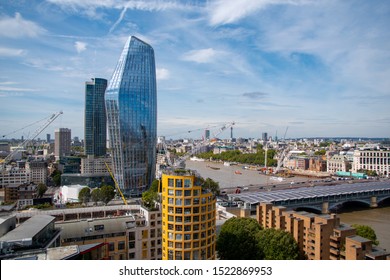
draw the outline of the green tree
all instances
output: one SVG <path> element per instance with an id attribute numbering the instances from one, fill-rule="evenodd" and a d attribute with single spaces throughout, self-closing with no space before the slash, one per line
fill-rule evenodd
<path id="1" fill-rule="evenodd" d="M 263 253 L 258 243 L 257 235 L 262 230 L 259 224 L 254 218 L 237 218 L 233 217 L 226 221 L 223 225 L 217 239 L 216 245 L 216 249 L 218 253 L 218 257 L 223 260 L 254 260 L 263 258 Z"/>
<path id="2" fill-rule="evenodd" d="M 100 188 L 101 200 L 102 201 L 106 204 L 110 201 L 115 197 L 115 190 L 113 186 L 107 185 L 105 185 Z"/>
<path id="3" fill-rule="evenodd" d="M 316 155 L 325 155 L 326 154 L 326 150 L 320 150 L 318 151 L 317 151 L 313 154 Z"/>
<path id="4" fill-rule="evenodd" d="M 158 198 L 158 194 L 152 190 L 149 190 L 142 193 L 142 200 L 145 207 L 149 208 L 149 209 L 154 207 L 155 203 L 155 200 L 156 202 Z"/>
<path id="5" fill-rule="evenodd" d="M 52 174 L 51 176 L 55 185 L 56 186 L 60 186 L 61 184 L 61 172 L 59 170 L 55 170 Z"/>
<path id="6" fill-rule="evenodd" d="M 159 185 L 160 181 L 156 179 L 156 180 L 153 181 L 150 187 L 150 190 L 155 192 L 159 192 Z"/>
<path id="7" fill-rule="evenodd" d="M 378 242 L 376 234 L 374 230 L 374 229 L 369 226 L 365 225 L 353 224 L 352 227 L 356 229 L 356 234 L 364 238 L 366 238 L 372 241 L 374 245 L 379 245 L 379 240 Z"/>
<path id="8" fill-rule="evenodd" d="M 293 236 L 288 232 L 271 228 L 260 231 L 257 235 L 259 246 L 264 254 L 264 260 L 296 260 L 300 258 L 299 248 L 297 243 Z"/>
<path id="9" fill-rule="evenodd" d="M 80 202 L 85 203 L 89 202 L 91 198 L 91 191 L 89 187 L 83 187 L 85 188 L 81 189 L 78 195 L 78 199 Z"/>
<path id="10" fill-rule="evenodd" d="M 101 197 L 101 190 L 98 188 L 94 188 L 96 189 L 93 189 L 91 193 L 91 197 L 92 201 L 96 203 L 97 202 L 102 200 Z"/>
<path id="11" fill-rule="evenodd" d="M 37 192 L 38 192 L 37 194 L 40 199 L 43 195 L 44 195 L 47 190 L 48 189 L 46 185 L 42 183 L 39 183 L 37 187 Z"/>

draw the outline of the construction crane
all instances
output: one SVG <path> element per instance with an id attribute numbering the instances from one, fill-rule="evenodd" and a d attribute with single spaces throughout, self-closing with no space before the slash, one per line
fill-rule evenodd
<path id="1" fill-rule="evenodd" d="M 197 153 L 204 147 L 208 145 L 210 143 L 210 139 L 205 139 L 200 142 L 199 142 L 192 148 L 191 152 L 189 152 L 185 155 L 177 159 L 171 166 L 176 167 L 180 167 L 184 168 L 185 164 L 185 162 L 188 158 Z M 215 138 L 224 131 L 229 128 L 236 124 L 235 123 L 233 120 L 233 122 L 225 124 L 221 127 L 219 129 L 217 133 L 213 134 Z"/>
<path id="2" fill-rule="evenodd" d="M 29 137 L 20 144 L 3 160 L 3 164 L 7 164 L 10 160 L 11 161 L 16 152 L 17 152 L 21 149 L 23 149 L 32 141 L 45 129 L 59 116 L 64 113 L 61 111 L 60 111 L 49 116 L 46 122 L 33 133 L 31 137 Z"/>
<path id="3" fill-rule="evenodd" d="M 119 185 L 108 164 L 107 163 L 106 161 L 105 164 L 108 171 L 114 182 L 115 186 L 119 193 L 125 205 L 128 205 L 127 201 L 122 192 L 120 189 Z"/>

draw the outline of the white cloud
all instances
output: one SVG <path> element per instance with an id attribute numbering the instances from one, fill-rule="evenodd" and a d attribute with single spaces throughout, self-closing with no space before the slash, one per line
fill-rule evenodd
<path id="1" fill-rule="evenodd" d="M 209 63 L 213 61 L 220 52 L 217 51 L 212 48 L 206 48 L 208 49 L 193 50 L 188 52 L 183 55 L 182 59 L 186 61 L 191 61 L 199 63 Z"/>
<path id="2" fill-rule="evenodd" d="M 210 1 L 209 10 L 210 24 L 217 25 L 237 22 L 241 19 L 260 10 L 265 8 L 270 5 L 281 4 L 288 4 L 297 5 L 302 4 L 308 2 L 308 0 L 259 0 L 255 1 L 251 0 L 219 0 L 211 2 Z"/>
<path id="3" fill-rule="evenodd" d="M 15 57 L 22 56 L 26 54 L 26 51 L 22 49 L 4 48 L 0 47 L 0 57 Z"/>
<path id="4" fill-rule="evenodd" d="M 27 37 L 36 37 L 41 34 L 45 33 L 45 29 L 44 29 L 37 24 L 31 21 L 23 19 L 20 13 L 15 13 L 15 17 L 4 17 L 0 19 L 0 37 L 8 37 L 12 38 Z"/>
<path id="5" fill-rule="evenodd" d="M 86 50 L 87 49 L 86 46 L 87 48 L 87 43 L 79 41 L 76 41 L 74 45 L 78 53 L 80 53 Z"/>
<path id="6" fill-rule="evenodd" d="M 157 80 L 166 80 L 170 78 L 170 73 L 168 69 L 162 68 L 157 68 L 156 71 L 156 76 Z"/>
<path id="7" fill-rule="evenodd" d="M 90 17 L 95 18 L 99 17 L 96 9 L 117 9 L 122 10 L 120 18 L 116 21 L 119 23 L 123 17 L 127 9 L 133 10 L 150 11 L 173 10 L 180 10 L 191 9 L 192 6 L 180 3 L 180 1 L 153 1 L 131 0 L 64 0 L 45 0 L 52 4 L 60 6 L 62 9 L 76 13 L 82 13 Z M 114 24 L 114 28 L 117 26 Z"/>

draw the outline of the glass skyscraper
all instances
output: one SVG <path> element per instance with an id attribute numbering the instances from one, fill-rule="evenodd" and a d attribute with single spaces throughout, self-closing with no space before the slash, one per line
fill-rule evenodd
<path id="1" fill-rule="evenodd" d="M 106 123 L 106 118 L 105 101 L 104 97 L 107 86 L 107 79 L 95 78 L 90 81 L 85 83 L 85 120 L 84 127 L 85 131 L 84 136 L 84 149 L 86 155 L 100 156 L 104 156 L 106 153 L 107 128 Z"/>
<path id="2" fill-rule="evenodd" d="M 130 36 L 125 45 L 114 72 L 107 88 L 105 97 L 106 101 L 107 123 L 108 127 L 110 144 L 113 160 L 113 171 L 119 186 L 125 195 L 139 194 L 150 186 L 155 177 L 157 125 L 157 103 L 156 76 L 154 52 L 153 48 L 148 44 L 133 36 Z"/>

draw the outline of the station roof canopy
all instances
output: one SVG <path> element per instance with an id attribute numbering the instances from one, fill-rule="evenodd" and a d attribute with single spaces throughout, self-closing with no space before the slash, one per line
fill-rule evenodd
<path id="1" fill-rule="evenodd" d="M 339 185 L 327 186 L 304 187 L 292 189 L 256 192 L 244 192 L 237 194 L 229 194 L 229 196 L 235 200 L 240 200 L 246 203 L 254 204 L 258 204 L 262 202 L 274 203 L 280 201 L 284 201 L 297 199 L 297 200 L 309 198 L 325 197 L 329 196 L 350 194 L 374 191 L 379 191 L 390 190 L 390 181 L 381 182 L 349 183 Z"/>

